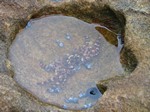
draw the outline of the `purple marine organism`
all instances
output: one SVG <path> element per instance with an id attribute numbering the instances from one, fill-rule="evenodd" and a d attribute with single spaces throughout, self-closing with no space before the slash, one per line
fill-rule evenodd
<path id="1" fill-rule="evenodd" d="M 99 47 L 100 41 L 100 37 L 96 39 L 95 42 L 93 42 L 89 41 L 86 37 L 84 45 L 80 47 L 79 48 L 74 50 L 71 54 L 66 55 L 61 59 L 55 61 L 51 64 L 46 65 L 41 62 L 40 63 L 41 68 L 47 72 L 54 72 L 55 76 L 50 79 L 49 79 L 42 83 L 39 83 L 37 84 L 44 85 L 46 84 L 48 87 L 47 91 L 51 93 L 59 93 L 62 89 L 63 86 L 69 77 L 70 77 L 80 70 L 80 69 L 83 65 L 88 70 L 92 68 L 92 62 L 93 58 L 94 58 L 99 55 L 100 48 Z"/>

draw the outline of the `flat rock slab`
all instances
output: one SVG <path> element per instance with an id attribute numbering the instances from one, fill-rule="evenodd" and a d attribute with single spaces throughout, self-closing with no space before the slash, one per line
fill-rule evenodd
<path id="1" fill-rule="evenodd" d="M 96 84 L 98 81 L 106 79 L 110 77 L 122 74 L 124 72 L 121 66 L 119 59 L 119 55 L 117 51 L 116 47 L 108 43 L 102 35 L 95 29 L 94 25 L 87 23 L 72 17 L 63 16 L 59 15 L 60 16 L 50 16 L 38 19 L 32 20 L 29 22 L 25 29 L 19 32 L 16 38 L 13 42 L 9 50 L 9 58 L 13 67 L 15 75 L 14 77 L 17 82 L 24 88 L 32 94 L 43 102 L 55 105 L 65 109 L 80 110 L 92 107 L 102 95 L 100 91 L 97 89 Z"/>

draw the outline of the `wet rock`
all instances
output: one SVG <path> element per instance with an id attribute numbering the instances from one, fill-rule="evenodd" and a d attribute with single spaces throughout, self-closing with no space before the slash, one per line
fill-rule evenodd
<path id="1" fill-rule="evenodd" d="M 113 111 L 126 111 L 124 112 L 132 111 L 143 112 L 148 112 L 150 108 L 149 108 L 148 104 L 149 105 L 150 98 L 148 86 L 150 83 L 149 79 L 145 73 L 141 70 L 137 70 L 139 69 L 133 71 L 132 76 L 116 78 L 112 79 L 102 82 L 100 83 L 103 85 L 107 85 L 107 91 L 105 92 L 99 105 L 95 106 L 95 110 L 103 110 L 104 112 Z M 147 71 L 150 68 L 148 67 L 141 68 Z M 96 108 L 99 107 L 101 108 Z M 105 108 L 108 107 L 110 108 Z"/>
<path id="2" fill-rule="evenodd" d="M 85 0 L 89 2 L 81 4 L 79 0 L 77 4 L 73 5 L 68 0 L 64 0 L 56 2 L 49 0 L 38 0 L 40 1 L 32 0 L 25 0 L 27 1 L 19 0 L 4 0 L 0 2 L 0 72 L 8 72 L 5 65 L 5 61 L 7 58 L 7 50 L 19 29 L 24 28 L 26 25 L 28 20 L 34 15 L 34 17 L 41 12 L 41 14 L 56 14 L 63 12 L 65 9 L 61 8 L 61 4 L 65 2 L 70 5 L 68 7 L 64 7 L 67 9 L 70 6 L 76 10 L 78 14 L 77 17 L 79 17 L 80 12 L 83 11 L 82 16 L 83 14 L 85 18 L 96 17 L 91 15 L 95 13 L 94 12 L 90 13 L 87 9 L 91 9 L 90 4 L 94 7 L 95 12 L 97 12 L 98 12 L 97 17 L 104 8 L 104 5 L 108 5 L 114 12 L 116 17 L 119 17 L 119 21 L 123 24 L 122 17 L 118 12 L 124 15 L 126 20 L 125 33 L 125 47 L 131 50 L 137 59 L 138 63 L 134 71 L 129 75 L 125 77 L 119 79 L 115 77 L 109 80 L 105 81 L 99 83 L 108 87 L 102 98 L 97 105 L 86 111 L 91 112 L 107 112 L 111 111 L 132 112 L 149 112 L 150 110 L 149 106 L 150 100 L 149 91 L 150 79 L 149 75 L 150 75 L 149 71 L 150 67 L 150 34 L 149 35 L 150 29 L 150 13 L 149 4 L 150 4 L 149 0 L 140 0 L 134 1 L 130 0 L 126 1 L 121 0 L 102 0 L 96 1 L 95 6 L 91 3 L 95 0 Z M 33 98 L 28 96 L 26 92 L 22 93 L 23 89 L 17 89 L 17 84 L 13 84 L 15 83 L 9 74 L 0 74 L 0 86 L 1 84 L 0 91 L 0 107 L 2 107 L 0 111 L 4 112 L 17 111 L 21 112 L 26 111 L 26 112 L 31 111 L 39 111 L 46 112 L 51 110 L 55 112 L 64 111 L 57 108 L 54 109 L 52 106 L 44 106 L 40 103 L 35 103 L 35 100 L 30 100 Z M 55 8 L 52 6 L 56 6 L 60 8 Z M 102 16 L 98 18 L 102 18 Z"/>
<path id="3" fill-rule="evenodd" d="M 0 74 L 0 105 L 1 109 L 0 107 L 0 112 L 13 112 L 11 111 L 17 112 L 28 111 L 26 112 L 31 111 L 38 111 L 38 109 L 42 111 L 44 111 L 41 107 L 41 110 L 39 105 L 38 107 L 38 104 L 32 102 L 29 98 L 31 96 L 29 96 L 20 88 L 19 88 L 12 78 L 11 78 L 6 74 Z"/>

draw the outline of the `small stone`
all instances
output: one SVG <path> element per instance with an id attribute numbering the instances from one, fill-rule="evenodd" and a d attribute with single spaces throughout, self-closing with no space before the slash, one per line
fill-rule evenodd
<path id="1" fill-rule="evenodd" d="M 84 93 L 80 93 L 79 96 L 79 98 L 85 98 L 86 96 L 86 94 Z"/>
<path id="2" fill-rule="evenodd" d="M 51 70 L 51 66 L 47 65 L 44 67 L 44 69 L 46 72 L 50 72 Z"/>
<path id="3" fill-rule="evenodd" d="M 54 89 L 50 88 L 49 87 L 48 92 L 53 93 L 54 91 Z"/>
<path id="4" fill-rule="evenodd" d="M 81 69 L 81 68 L 80 64 L 79 66 L 77 66 L 72 70 L 77 71 Z"/>
<path id="5" fill-rule="evenodd" d="M 58 87 L 50 87 L 52 88 L 49 88 L 46 90 L 50 93 L 59 93 L 61 89 Z"/>
<path id="6" fill-rule="evenodd" d="M 66 103 L 78 103 L 78 101 L 79 99 L 74 97 L 70 97 L 70 98 L 65 100 Z"/>
<path id="7" fill-rule="evenodd" d="M 61 41 L 59 44 L 60 47 L 63 47 L 64 45 Z"/>
<path id="8" fill-rule="evenodd" d="M 63 46 L 64 48 L 64 44 L 58 40 L 56 40 L 57 45 L 62 48 Z"/>
<path id="9" fill-rule="evenodd" d="M 68 32 L 65 37 L 68 41 L 69 40 L 71 39 L 71 36 Z"/>
<path id="10" fill-rule="evenodd" d="M 93 64 L 91 63 L 85 63 L 84 65 L 86 69 L 91 69 Z"/>
<path id="11" fill-rule="evenodd" d="M 89 104 L 85 104 L 84 107 L 85 109 L 88 108 L 92 107 L 92 104 L 90 102 Z"/>
<path id="12" fill-rule="evenodd" d="M 89 36 L 85 36 L 84 35 L 85 39 L 89 39 Z"/>

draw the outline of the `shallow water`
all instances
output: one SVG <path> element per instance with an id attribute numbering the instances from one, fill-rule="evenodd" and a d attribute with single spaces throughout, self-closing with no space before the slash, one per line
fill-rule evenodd
<path id="1" fill-rule="evenodd" d="M 94 25 L 87 23 L 73 17 L 62 16 L 60 15 L 58 16 L 50 16 L 43 18 L 32 20 L 27 24 L 26 28 L 21 31 L 13 42 L 10 48 L 9 53 L 9 58 L 11 62 L 14 69 L 15 76 L 14 77 L 17 83 L 43 102 L 55 105 L 61 108 L 67 109 L 78 110 L 86 109 L 91 107 L 99 100 L 102 95 L 98 89 L 96 85 L 97 82 L 114 76 L 122 74 L 124 72 L 121 66 L 119 59 L 119 54 L 116 47 L 106 41 L 102 34 L 101 34 L 96 30 Z"/>

